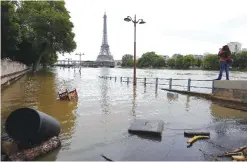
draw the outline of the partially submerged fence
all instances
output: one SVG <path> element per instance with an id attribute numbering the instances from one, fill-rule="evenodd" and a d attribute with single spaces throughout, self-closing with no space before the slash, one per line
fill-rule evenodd
<path id="1" fill-rule="evenodd" d="M 142 84 L 145 86 L 149 84 L 150 85 L 155 85 L 156 89 L 159 86 L 168 86 L 167 89 L 173 89 L 173 87 L 179 87 L 175 89 L 182 90 L 191 91 L 193 87 L 195 89 L 201 89 L 198 91 L 203 92 L 207 92 L 212 93 L 213 87 L 213 80 L 205 80 L 187 79 L 168 78 L 151 78 L 145 77 L 143 78 L 136 78 L 137 84 Z M 98 76 L 103 79 L 115 80 L 115 83 L 118 79 L 121 82 L 126 82 L 127 84 L 132 83 L 133 77 L 119 77 L 119 79 L 115 76 Z M 165 87 L 161 87 L 163 88 Z"/>

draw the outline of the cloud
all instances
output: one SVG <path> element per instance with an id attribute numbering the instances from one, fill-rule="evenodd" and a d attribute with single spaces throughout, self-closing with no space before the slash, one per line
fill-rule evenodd
<path id="1" fill-rule="evenodd" d="M 239 29 L 242 28 L 246 28 L 247 26 L 247 15 L 241 15 L 225 21 L 211 27 L 203 30 L 182 30 L 184 29 L 176 30 L 165 30 L 164 33 L 165 36 L 171 36 L 185 38 L 192 40 L 203 42 L 207 42 L 214 43 L 218 44 L 227 43 L 227 41 L 239 41 L 232 38 L 236 38 L 236 34 Z M 238 39 L 241 40 L 241 38 L 246 37 L 243 35 L 239 35 Z"/>
<path id="2" fill-rule="evenodd" d="M 231 41 L 238 41 L 242 43 L 243 47 L 247 47 L 247 19 L 246 0 L 157 0 L 127 0 L 123 1 L 109 0 L 66 0 L 66 8 L 70 11 L 71 19 L 74 24 L 74 31 L 76 35 L 77 49 L 70 55 L 64 56 L 59 56 L 59 60 L 69 57 L 75 59 L 79 59 L 79 57 L 73 54 L 80 52 L 86 52 L 82 59 L 85 60 L 96 60 L 98 54 L 99 54 L 102 41 L 103 29 L 103 15 L 105 10 L 107 14 L 108 40 L 111 52 L 115 59 L 121 59 L 122 55 L 128 53 L 133 54 L 133 32 L 134 34 L 133 24 L 123 21 L 124 17 L 129 16 L 133 17 L 135 13 L 138 19 L 143 18 L 147 23 L 143 25 L 137 25 L 137 55 L 140 56 L 145 52 L 150 51 L 155 51 L 160 54 L 164 54 L 171 55 L 178 52 L 183 54 L 190 53 L 202 53 L 207 52 L 216 53 L 219 47 Z"/>

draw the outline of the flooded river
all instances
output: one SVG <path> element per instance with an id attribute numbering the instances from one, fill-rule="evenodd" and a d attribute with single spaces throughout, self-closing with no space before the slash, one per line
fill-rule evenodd
<path id="1" fill-rule="evenodd" d="M 132 77 L 132 70 L 116 68 L 106 69 L 102 68 L 81 68 L 81 70 L 69 68 L 55 68 L 47 70 L 43 70 L 34 75 L 28 74 L 1 92 L 1 111 L 2 133 L 5 131 L 3 126 L 7 116 L 14 110 L 23 107 L 28 106 L 33 107 L 56 118 L 60 121 L 62 130 L 60 136 L 62 140 L 62 147 L 59 149 L 39 159 L 48 161 L 59 160 L 102 160 L 101 153 L 116 160 L 212 160 L 211 154 L 220 153 L 227 150 L 247 144 L 247 113 L 218 106 L 210 101 L 201 98 L 178 94 L 177 98 L 168 96 L 166 91 L 160 90 L 162 87 L 167 88 L 167 85 L 159 85 L 157 90 L 153 84 L 144 87 L 142 83 L 133 88 L 132 84 L 120 82 L 119 77 L 123 76 L 126 77 Z M 137 69 L 137 77 L 157 78 L 202 79 L 208 80 L 217 78 L 218 72 L 214 71 L 186 70 L 161 70 Z M 162 135 L 162 139 L 158 139 L 149 137 L 142 137 L 128 134 L 128 128 L 131 122 L 136 118 L 149 119 L 162 119 L 165 123 L 164 130 Z M 212 134 L 210 140 L 197 141 L 192 147 L 187 148 L 187 139 L 183 135 L 184 130 L 203 131 L 208 131 Z M 57 93 L 67 89 L 73 90 L 75 87 L 78 91 L 79 99 L 77 103 L 62 101 L 56 101 Z M 247 73 L 237 72 L 231 72 L 231 80 L 236 79 L 247 80 Z M 117 81 L 99 78 L 99 76 L 117 76 Z M 209 88 L 211 83 L 206 83 Z"/>

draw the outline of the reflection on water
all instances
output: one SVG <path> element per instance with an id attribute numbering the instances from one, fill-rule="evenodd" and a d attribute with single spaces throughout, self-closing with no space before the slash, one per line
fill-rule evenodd
<path id="1" fill-rule="evenodd" d="M 107 79 L 103 79 L 103 81 L 102 79 L 100 83 L 101 99 L 100 97 L 101 108 L 104 113 L 105 114 L 111 113 L 110 112 L 110 108 L 109 99 L 108 92 L 110 89 L 109 90 L 110 86 L 108 85 L 108 81 Z M 109 70 L 104 68 L 102 68 L 100 74 L 101 72 L 101 76 L 108 76 L 109 74 Z"/>
<path id="2" fill-rule="evenodd" d="M 28 106 L 32 106 L 43 112 L 55 117 L 61 124 L 62 130 L 60 136 L 62 140 L 62 148 L 38 160 L 84 160 L 85 156 L 84 151 L 93 152 L 90 154 L 96 156 L 94 150 L 100 146 L 104 146 L 108 143 L 113 143 L 118 140 L 124 140 L 129 137 L 127 130 L 132 120 L 136 118 L 157 119 L 164 120 L 166 124 L 165 133 L 170 135 L 177 134 L 172 129 L 182 129 L 204 128 L 213 124 L 213 131 L 227 134 L 234 125 L 235 129 L 239 123 L 235 122 L 240 118 L 247 118 L 247 113 L 214 105 L 210 101 L 190 96 L 167 92 L 160 90 L 161 84 L 157 89 L 154 84 L 145 86 L 142 84 L 132 85 L 132 78 L 130 83 L 123 82 L 107 79 L 100 78 L 97 76 L 112 76 L 123 77 L 132 76 L 132 69 L 109 68 L 56 68 L 49 70 L 41 71 L 35 75 L 30 74 L 25 76 L 18 81 L 2 91 L 1 115 L 2 128 L 4 128 L 3 124 L 8 114 L 19 107 Z M 209 79 L 210 74 L 215 72 L 191 71 L 189 73 L 185 71 L 170 70 L 160 70 L 138 69 L 138 77 L 160 77 L 169 76 L 169 78 L 174 78 L 178 77 L 175 73 L 181 73 L 180 78 L 188 78 L 188 74 L 193 79 L 202 78 Z M 77 102 L 57 101 L 57 93 L 66 90 L 64 89 L 77 89 L 79 100 Z M 179 138 L 177 144 L 173 148 L 179 151 L 184 147 L 184 141 Z M 167 138 L 157 139 L 151 139 L 147 137 L 140 138 L 162 143 Z M 195 155 L 191 151 L 190 156 Z M 231 75 L 241 75 L 238 73 Z M 225 122 L 227 124 L 220 124 Z"/>
<path id="3" fill-rule="evenodd" d="M 135 111 L 137 106 L 136 101 L 137 93 L 136 92 L 137 86 L 133 86 L 133 94 L 132 105 L 133 103 L 132 110 L 132 114 L 135 119 L 136 116 L 136 111 Z"/>
<path id="4" fill-rule="evenodd" d="M 189 111 L 190 107 L 189 105 L 190 103 L 190 96 L 188 96 L 190 95 L 186 96 L 186 111 Z"/>
<path id="5" fill-rule="evenodd" d="M 161 142 L 162 138 L 162 136 L 156 136 L 144 134 L 136 134 L 136 136 L 138 136 L 140 138 L 153 141 L 156 142 Z"/>
<path id="6" fill-rule="evenodd" d="M 179 99 L 178 98 L 178 94 L 176 93 L 171 92 L 167 92 L 167 99 L 170 101 Z"/>
<path id="7" fill-rule="evenodd" d="M 62 139 L 68 140 L 68 143 L 63 143 L 64 149 L 69 148 L 69 139 L 72 137 L 74 129 L 75 121 L 76 118 L 73 112 L 77 107 L 77 103 L 65 101 L 61 101 L 57 100 L 57 96 L 55 78 L 55 74 L 50 71 L 46 71 L 41 71 L 34 75 L 30 74 L 22 78 L 21 80 L 7 88 L 2 94 L 2 101 L 1 105 L 2 109 L 2 129 L 7 116 L 14 110 L 25 106 L 32 107 L 40 111 L 52 116 L 58 120 L 61 124 L 61 135 Z M 10 101 L 14 99 L 14 102 Z"/>

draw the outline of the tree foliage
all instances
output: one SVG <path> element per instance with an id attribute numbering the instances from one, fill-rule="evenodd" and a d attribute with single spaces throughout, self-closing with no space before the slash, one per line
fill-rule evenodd
<path id="1" fill-rule="evenodd" d="M 182 56 L 184 55 L 179 54 L 175 54 L 171 57 L 173 58 L 168 59 L 168 67 L 172 68 L 181 69 L 187 69 L 191 67 L 196 66 L 196 62 L 197 64 L 196 60 L 193 55 L 189 54 L 189 55 Z"/>
<path id="2" fill-rule="evenodd" d="M 242 51 L 241 53 L 237 53 L 232 55 L 233 63 L 232 62 L 232 67 L 236 68 L 241 69 L 247 68 L 247 51 Z"/>
<path id="3" fill-rule="evenodd" d="M 18 45 L 20 42 L 20 31 L 19 18 L 16 12 L 16 7 L 15 3 L 8 1 L 1 1 L 1 56 L 2 58 L 7 57 L 10 52 L 11 54 L 9 55 L 13 55 L 13 51 L 18 49 Z"/>
<path id="4" fill-rule="evenodd" d="M 183 68 L 187 69 L 191 66 L 194 66 L 196 61 L 193 55 L 187 55 L 183 57 Z"/>
<path id="5" fill-rule="evenodd" d="M 124 54 L 126 55 L 122 56 L 122 65 L 120 66 L 125 67 L 129 67 L 133 66 L 134 61 L 133 60 L 133 55 L 128 54 Z"/>
<path id="6" fill-rule="evenodd" d="M 202 65 L 202 59 L 197 58 L 196 60 L 195 58 L 195 64 L 193 64 L 197 67 L 201 67 Z"/>
<path id="7" fill-rule="evenodd" d="M 141 57 L 141 58 L 138 59 L 138 64 L 137 62 L 138 67 L 148 67 L 152 68 L 153 67 L 157 68 L 160 67 L 164 67 L 165 65 L 165 61 L 163 57 L 159 55 L 158 55 L 154 52 L 146 52 L 148 53 L 144 53 Z"/>
<path id="8" fill-rule="evenodd" d="M 73 23 L 70 21 L 70 17 L 69 13 L 65 7 L 65 1 L 20 1 L 18 9 L 13 9 L 15 5 L 11 4 L 11 2 L 5 2 L 0 4 L 3 9 L 4 3 L 9 4 L 8 13 L 12 13 L 8 17 L 4 19 L 4 27 L 5 27 L 2 31 L 6 28 L 12 29 L 8 31 L 12 34 L 8 34 L 12 39 L 14 41 L 6 41 L 6 47 L 19 47 L 17 52 L 15 52 L 14 56 L 16 59 L 28 64 L 33 64 L 33 70 L 35 71 L 38 65 L 38 64 L 42 63 L 43 65 L 52 63 L 57 60 L 57 53 L 70 53 L 76 48 L 76 44 L 74 40 L 75 35 L 72 31 L 73 27 Z M 11 55 L 8 51 L 6 55 Z M 10 40 L 5 36 L 4 39 Z M 6 12 L 6 8 L 4 11 Z M 3 46 L 3 40 L 2 43 Z"/>
<path id="9" fill-rule="evenodd" d="M 183 69 L 184 65 L 183 55 L 182 57 L 182 55 L 178 57 L 175 59 L 175 67 L 178 69 Z"/>
<path id="10" fill-rule="evenodd" d="M 175 68 L 176 64 L 176 59 L 172 58 L 171 58 L 169 59 L 168 59 L 167 63 L 168 67 L 173 68 Z"/>
<path id="11" fill-rule="evenodd" d="M 215 54 L 208 54 L 210 55 L 206 55 L 203 59 L 203 68 L 206 69 L 215 70 L 219 69 L 219 57 Z"/>

